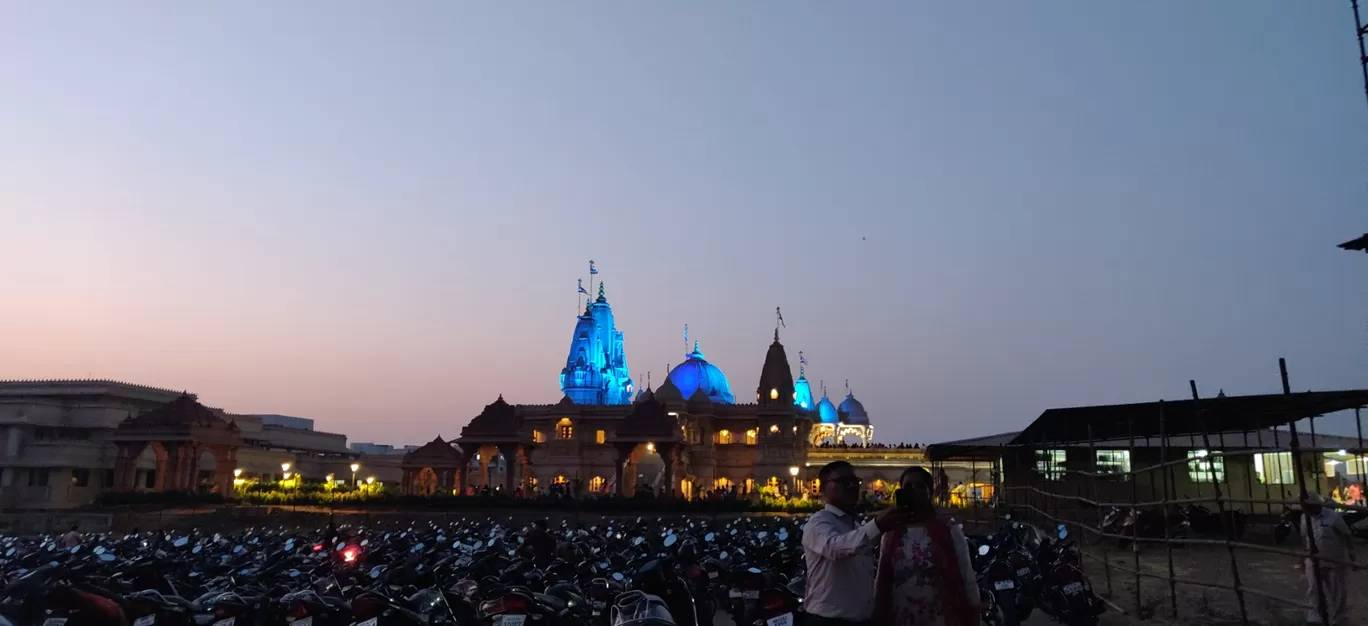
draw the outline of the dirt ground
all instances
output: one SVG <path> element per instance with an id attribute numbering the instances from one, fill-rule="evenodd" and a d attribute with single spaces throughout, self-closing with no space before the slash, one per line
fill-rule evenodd
<path id="1" fill-rule="evenodd" d="M 1165 622 L 1183 624 L 1241 624 L 1239 601 L 1234 591 L 1180 583 L 1176 585 L 1176 602 L 1172 601 L 1168 580 L 1168 550 L 1161 544 L 1144 544 L 1140 552 L 1140 571 L 1162 576 L 1166 579 L 1140 578 L 1138 606 L 1136 600 L 1136 576 L 1130 572 L 1113 569 L 1109 573 L 1102 563 L 1103 548 L 1094 543 L 1086 551 L 1097 559 L 1085 559 L 1086 571 L 1096 591 L 1125 611 L 1127 615 L 1108 614 L 1102 624 L 1112 625 Z M 1223 546 L 1186 546 L 1173 549 L 1173 574 L 1176 579 L 1225 585 L 1232 585 L 1236 571 L 1242 586 L 1280 599 L 1301 602 L 1305 599 L 1306 589 L 1299 557 L 1236 548 L 1232 565 L 1230 552 Z M 1245 611 L 1251 623 L 1275 626 L 1306 623 L 1304 609 L 1249 593 L 1244 596 Z M 1354 570 L 1350 575 L 1350 624 L 1368 626 L 1368 599 L 1352 590 L 1368 589 L 1368 572 Z M 1134 554 L 1111 543 L 1106 550 L 1106 561 L 1114 566 L 1134 569 Z M 1272 545 L 1271 539 L 1252 528 L 1245 541 L 1263 545 Z M 1368 544 L 1359 543 L 1355 549 L 1361 560 L 1368 552 Z M 1296 549 L 1298 544 L 1290 541 L 1285 548 Z M 1176 604 L 1177 618 L 1172 614 Z"/>

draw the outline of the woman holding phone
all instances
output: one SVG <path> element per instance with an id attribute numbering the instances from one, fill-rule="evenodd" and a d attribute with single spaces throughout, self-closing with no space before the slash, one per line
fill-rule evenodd
<path id="1" fill-rule="evenodd" d="M 932 498 L 934 480 L 930 472 L 920 467 L 910 467 L 900 476 L 900 488 L 895 495 L 895 506 L 905 509 L 911 514 L 911 522 L 906 528 L 888 532 L 883 536 L 875 588 L 875 623 L 893 626 L 979 626 L 982 607 L 979 600 L 979 591 L 964 535 L 958 525 L 936 512 Z"/>

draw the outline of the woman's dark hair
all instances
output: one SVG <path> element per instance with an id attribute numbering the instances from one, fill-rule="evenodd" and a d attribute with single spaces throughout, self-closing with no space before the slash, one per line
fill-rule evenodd
<path id="1" fill-rule="evenodd" d="M 913 466 L 904 470 L 900 476 L 899 481 L 900 485 L 906 482 L 909 477 L 915 476 L 924 478 L 928 487 L 934 487 L 934 480 L 931 473 L 925 467 Z"/>

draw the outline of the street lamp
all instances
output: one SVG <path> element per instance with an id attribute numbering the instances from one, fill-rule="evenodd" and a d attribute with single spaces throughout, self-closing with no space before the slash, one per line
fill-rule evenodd
<path id="1" fill-rule="evenodd" d="M 350 465 L 351 473 L 352 471 L 353 486 L 354 488 L 358 486 L 356 474 L 360 468 L 360 464 L 355 462 Z"/>
<path id="2" fill-rule="evenodd" d="M 240 478 L 243 471 L 241 468 L 237 468 L 233 470 L 234 479 L 239 478 Z"/>
<path id="3" fill-rule="evenodd" d="M 793 480 L 793 493 L 795 494 L 799 491 L 798 486 L 797 477 L 800 469 L 796 466 L 792 466 L 789 468 L 789 472 Z"/>

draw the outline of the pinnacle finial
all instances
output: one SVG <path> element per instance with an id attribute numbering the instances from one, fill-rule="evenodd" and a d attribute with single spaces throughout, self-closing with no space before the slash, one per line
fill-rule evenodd
<path id="1" fill-rule="evenodd" d="M 700 350 L 700 345 L 697 339 L 694 343 L 694 352 L 699 352 Z"/>
<path id="2" fill-rule="evenodd" d="M 601 280 L 599 286 L 598 300 L 603 302 L 606 298 L 604 284 Z"/>

